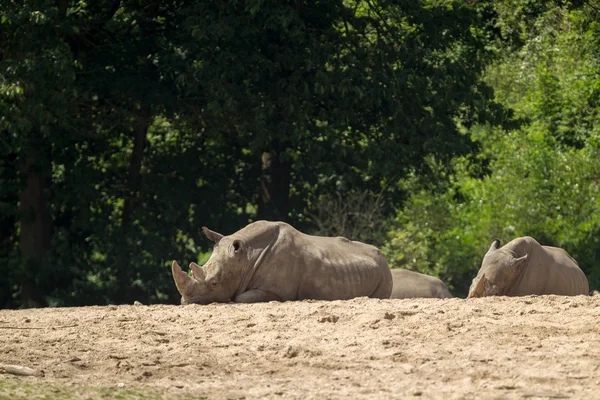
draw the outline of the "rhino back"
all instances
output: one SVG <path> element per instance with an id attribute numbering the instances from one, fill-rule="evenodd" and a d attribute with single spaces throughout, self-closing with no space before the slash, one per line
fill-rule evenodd
<path id="1" fill-rule="evenodd" d="M 588 294 L 589 288 L 587 278 L 574 259 L 563 249 L 555 247 L 543 246 L 534 240 L 528 243 L 529 247 L 528 251 L 529 257 L 528 263 L 519 282 L 508 294 L 513 296 L 538 295 L 546 295 L 551 294 L 572 296 L 570 295 Z"/>
<path id="2" fill-rule="evenodd" d="M 447 286 L 440 280 L 439 283 L 436 288 L 435 297 L 438 298 L 454 298 Z"/>
<path id="3" fill-rule="evenodd" d="M 342 238 L 313 236 L 304 234 L 289 226 L 283 225 L 279 237 L 268 258 L 255 275 L 249 287 L 276 293 L 283 300 L 301 300 L 306 299 L 327 300 L 348 299 L 364 296 L 380 298 L 389 298 L 392 288 L 392 278 L 386 260 L 376 247 Z"/>
<path id="4" fill-rule="evenodd" d="M 452 296 L 444 283 L 439 279 L 435 277 L 413 271 L 402 269 L 392 269 L 393 285 L 392 293 L 390 297 L 399 299 L 404 298 L 451 298 Z"/>

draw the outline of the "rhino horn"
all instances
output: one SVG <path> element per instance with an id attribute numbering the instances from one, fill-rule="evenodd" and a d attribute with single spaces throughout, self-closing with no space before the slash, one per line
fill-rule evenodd
<path id="1" fill-rule="evenodd" d="M 223 237 L 223 235 L 213 231 L 204 226 L 203 225 L 202 229 L 207 238 L 214 242 L 216 245 Z"/>
<path id="2" fill-rule="evenodd" d="M 179 293 L 183 296 L 185 296 L 188 287 L 192 281 L 192 278 L 189 277 L 187 273 L 184 272 L 176 261 L 173 261 L 172 266 L 172 272 L 175 284 Z"/>
<path id="3" fill-rule="evenodd" d="M 470 298 L 483 297 L 485 289 L 485 274 L 484 274 L 475 282 L 475 286 L 471 288 L 469 292 L 467 297 Z"/>
<path id="4" fill-rule="evenodd" d="M 203 269 L 197 264 L 193 262 L 192 261 L 188 267 L 192 270 L 192 274 L 195 279 L 199 281 L 204 281 L 205 279 L 205 274 Z"/>

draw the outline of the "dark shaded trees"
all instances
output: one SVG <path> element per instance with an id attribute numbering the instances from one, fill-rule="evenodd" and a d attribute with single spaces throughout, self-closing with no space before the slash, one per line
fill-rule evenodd
<path id="1" fill-rule="evenodd" d="M 175 301 L 175 292 L 167 266 L 170 259 L 198 260 L 207 246 L 200 229 L 203 224 L 229 234 L 254 218 L 284 219 L 308 231 L 315 228 L 309 217 L 323 201 L 357 193 L 382 193 L 387 216 L 407 195 L 397 181 L 409 173 L 439 177 L 424 159 L 433 158 L 442 170 L 453 157 L 474 151 L 474 142 L 458 128 L 478 122 L 498 123 L 501 113 L 490 99 L 492 92 L 478 77 L 495 56 L 494 7 L 455 1 L 381 2 L 191 1 L 187 2 L 115 0 L 93 2 L 57 1 L 2 2 L 0 28 L 0 120 L 1 254 L 7 278 L 0 286 L 11 294 L 0 299 L 3 306 L 98 304 L 139 300 L 146 302 Z"/>
<path id="2" fill-rule="evenodd" d="M 458 132 L 456 118 L 468 125 L 481 120 L 496 122 L 498 110 L 489 100 L 491 92 L 477 77 L 495 55 L 492 44 L 496 31 L 491 18 L 494 11 L 490 6 L 470 6 L 461 2 L 449 2 L 443 6 L 427 2 L 416 2 L 410 5 L 400 2 L 336 2 L 304 4 L 299 11 L 294 2 L 252 3 L 235 1 L 224 3 L 198 2 L 189 7 L 184 27 L 192 39 L 182 51 L 195 63 L 180 75 L 190 96 L 201 94 L 190 106 L 195 107 L 203 123 L 212 128 L 210 134 L 217 136 L 235 135 L 254 157 L 246 177 L 253 182 L 261 178 L 251 202 L 259 205 L 257 218 L 276 218 L 302 224 L 302 215 L 323 195 L 341 193 L 361 186 L 377 192 L 386 184 L 390 206 L 402 198 L 393 182 L 414 168 L 422 169 L 424 156 L 435 155 L 441 162 L 473 150 L 473 141 Z"/>

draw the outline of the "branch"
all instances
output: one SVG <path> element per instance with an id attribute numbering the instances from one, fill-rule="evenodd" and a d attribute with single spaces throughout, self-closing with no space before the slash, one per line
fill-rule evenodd
<path id="1" fill-rule="evenodd" d="M 22 366 L 14 365 L 0 364 L 0 373 L 4 373 L 9 374 L 25 376 L 34 376 L 43 377 L 45 373 L 41 370 L 37 370 Z"/>

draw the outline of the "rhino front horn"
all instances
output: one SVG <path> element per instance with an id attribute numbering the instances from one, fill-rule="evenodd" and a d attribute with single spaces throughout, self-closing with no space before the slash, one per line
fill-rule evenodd
<path id="1" fill-rule="evenodd" d="M 486 278 L 484 273 L 480 278 L 475 278 L 473 283 L 469 291 L 467 298 L 474 298 L 483 297 L 485 294 L 485 284 Z"/>
<path id="2" fill-rule="evenodd" d="M 188 287 L 192 280 L 188 275 L 188 274 L 184 272 L 176 261 L 173 261 L 172 266 L 172 272 L 175 284 L 180 294 L 184 296 L 186 292 Z"/>

